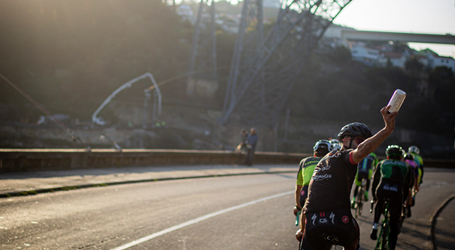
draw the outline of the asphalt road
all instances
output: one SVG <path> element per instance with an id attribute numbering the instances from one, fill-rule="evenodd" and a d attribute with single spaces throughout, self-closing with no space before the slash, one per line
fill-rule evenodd
<path id="1" fill-rule="evenodd" d="M 294 224 L 295 218 L 292 214 L 295 174 L 266 174 L 255 175 L 177 180 L 120 185 L 40 194 L 34 196 L 16 197 L 0 199 L 0 249 L 183 249 L 297 249 L 297 242 L 293 236 L 297 228 Z M 454 172 L 427 171 L 421 191 L 418 195 L 416 205 L 413 209 L 413 216 L 405 221 L 402 232 L 399 236 L 398 249 L 428 249 L 430 242 L 427 236 L 430 228 L 429 219 L 443 202 L 451 195 L 455 193 Z M 368 238 L 373 216 L 368 212 L 369 206 L 364 206 L 363 216 L 358 219 L 361 230 L 361 249 L 374 249 L 374 242 Z M 454 236 L 454 230 L 449 224 L 444 228 L 439 228 L 450 240 L 450 235 Z"/>

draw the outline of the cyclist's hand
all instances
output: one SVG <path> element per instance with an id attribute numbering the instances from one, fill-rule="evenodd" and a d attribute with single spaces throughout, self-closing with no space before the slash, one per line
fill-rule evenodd
<path id="1" fill-rule="evenodd" d="M 296 205 L 293 210 L 294 216 L 297 216 L 297 214 L 300 210 L 301 212 L 301 209 L 296 207 Z"/>
<path id="2" fill-rule="evenodd" d="M 398 114 L 399 113 L 395 112 L 390 113 L 388 112 L 391 107 L 390 104 L 389 106 L 383 107 L 380 112 L 382 114 L 385 125 L 385 126 L 389 131 L 393 131 L 394 129 L 395 123 L 395 119 Z"/>
<path id="3" fill-rule="evenodd" d="M 301 241 L 302 237 L 303 237 L 303 233 L 300 228 L 296 233 L 295 236 L 298 241 Z"/>

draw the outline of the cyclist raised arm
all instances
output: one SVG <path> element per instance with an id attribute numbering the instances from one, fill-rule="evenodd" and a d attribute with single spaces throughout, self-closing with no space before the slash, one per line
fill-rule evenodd
<path id="1" fill-rule="evenodd" d="M 352 160 L 356 163 L 358 163 L 372 152 L 374 152 L 382 143 L 393 131 L 395 126 L 395 119 L 398 114 L 397 112 L 389 113 L 390 105 L 385 107 L 380 110 L 381 114 L 382 114 L 385 125 L 383 129 L 382 129 L 373 136 L 360 143 L 356 149 L 352 153 Z"/>
<path id="2" fill-rule="evenodd" d="M 310 182 L 307 200 L 303 209 L 305 216 L 301 216 L 302 222 L 306 219 L 307 223 L 300 223 L 306 226 L 296 233 L 296 238 L 300 240 L 303 237 L 301 244 L 301 249 L 324 249 L 335 242 L 327 242 L 328 238 L 337 239 L 336 244 L 344 246 L 348 250 L 352 250 L 357 249 L 359 240 L 359 229 L 356 221 L 352 216 L 350 208 L 350 195 L 353 182 L 357 169 L 357 164 L 364 158 L 380 146 L 380 145 L 393 131 L 397 114 L 396 112 L 388 113 L 390 106 L 386 106 L 380 110 L 386 126 L 373 136 L 370 130 L 365 124 L 356 122 L 347 125 L 342 128 L 338 136 L 343 144 L 341 149 L 332 151 L 319 161 L 314 171 L 313 176 Z M 330 237 L 326 237 L 329 232 Z"/>

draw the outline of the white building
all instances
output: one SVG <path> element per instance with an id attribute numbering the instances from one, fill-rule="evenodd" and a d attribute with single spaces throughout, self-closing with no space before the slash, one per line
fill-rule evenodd
<path id="1" fill-rule="evenodd" d="M 405 64 L 407 59 L 405 55 L 406 54 L 394 52 L 382 52 L 379 60 L 380 64 L 386 67 L 389 60 L 391 64 L 394 67 L 405 68 Z"/>
<path id="2" fill-rule="evenodd" d="M 428 58 L 429 64 L 431 68 L 434 68 L 440 66 L 444 66 L 450 68 L 454 73 L 455 71 L 455 61 L 453 58 L 449 57 L 445 57 L 434 55 L 429 55 Z"/>
<path id="3" fill-rule="evenodd" d="M 380 55 L 378 50 L 376 49 L 368 48 L 362 43 L 354 43 L 356 44 L 351 44 L 351 55 L 353 60 L 359 61 L 364 63 L 368 65 L 373 65 L 378 63 L 379 61 Z"/>

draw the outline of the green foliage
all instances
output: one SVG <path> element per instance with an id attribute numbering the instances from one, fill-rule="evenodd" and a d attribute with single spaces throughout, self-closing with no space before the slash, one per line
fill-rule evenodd
<path id="1" fill-rule="evenodd" d="M 420 62 L 418 60 L 415 56 L 412 56 L 410 59 L 405 62 L 405 67 L 406 71 L 410 72 L 413 76 L 418 76 L 422 71 L 424 67 L 424 65 Z"/>
<path id="2" fill-rule="evenodd" d="M 449 68 L 445 67 L 435 67 L 431 72 L 429 76 L 429 81 L 430 85 L 434 90 L 434 100 L 437 100 L 439 108 L 440 109 L 451 114 L 451 121 L 453 125 L 455 123 L 454 114 L 455 100 L 454 96 L 455 90 L 455 77 L 453 72 Z"/>
<path id="3" fill-rule="evenodd" d="M 351 61 L 352 55 L 351 57 L 351 53 L 349 49 L 343 46 L 340 46 L 336 47 L 332 55 L 334 62 L 341 64 L 344 63 Z"/>

